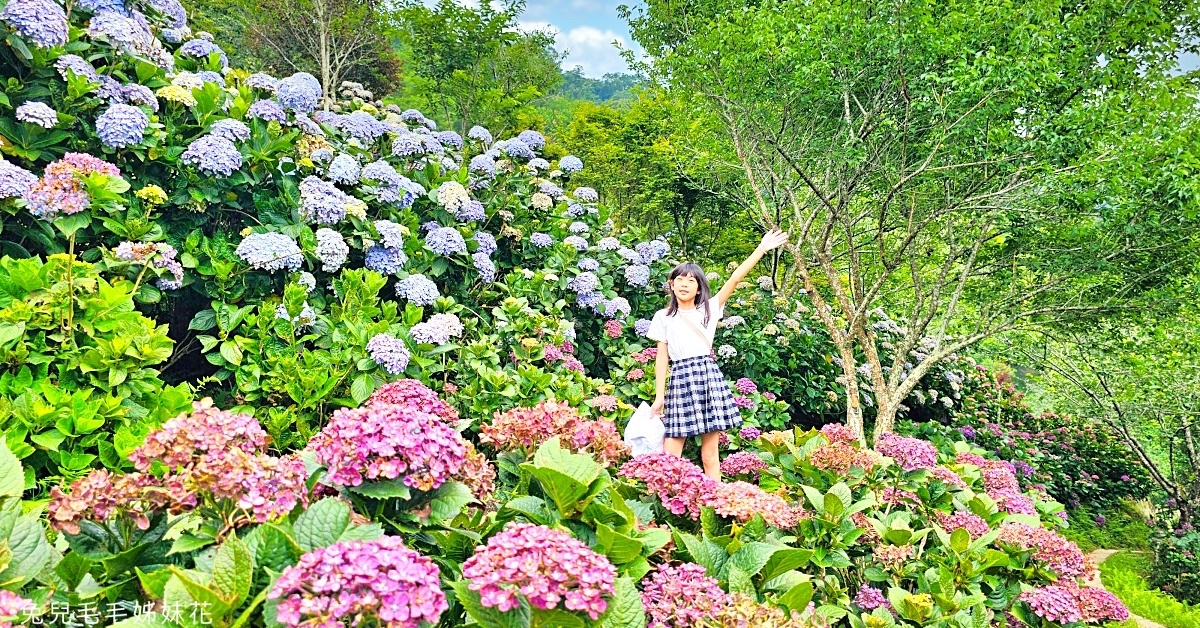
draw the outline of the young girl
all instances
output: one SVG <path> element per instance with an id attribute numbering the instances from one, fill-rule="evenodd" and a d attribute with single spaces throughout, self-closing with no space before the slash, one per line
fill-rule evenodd
<path id="1" fill-rule="evenodd" d="M 668 307 L 655 313 L 647 337 L 658 342 L 656 365 L 656 397 L 652 407 L 653 413 L 662 416 L 665 427 L 665 451 L 681 456 L 687 438 L 701 434 L 701 456 L 706 475 L 720 481 L 719 440 L 720 432 L 740 426 L 741 420 L 726 380 L 711 354 L 717 323 L 722 318 L 724 306 L 738 285 L 765 254 L 785 243 L 788 237 L 785 232 L 773 230 L 765 234 L 756 250 L 735 270 L 716 295 L 712 296 L 703 270 L 694 263 L 683 263 L 672 270 L 668 278 L 670 297 Z"/>

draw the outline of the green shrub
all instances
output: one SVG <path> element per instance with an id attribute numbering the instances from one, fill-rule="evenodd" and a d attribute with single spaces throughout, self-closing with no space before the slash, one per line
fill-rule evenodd
<path id="1" fill-rule="evenodd" d="M 1185 533 L 1181 529 L 1178 534 L 1171 532 L 1165 532 L 1155 536 L 1154 543 L 1154 561 L 1149 580 L 1150 584 L 1168 593 L 1182 601 L 1194 604 L 1200 604 L 1200 533 L 1194 531 Z"/>
<path id="2" fill-rule="evenodd" d="M 1153 531 L 1151 527 L 1137 517 L 1123 510 L 1101 510 L 1085 507 L 1069 510 L 1069 528 L 1062 531 L 1065 536 L 1077 543 L 1084 552 L 1105 548 L 1115 548 L 1133 550 L 1148 550 L 1150 546 L 1150 537 Z"/>
<path id="3" fill-rule="evenodd" d="M 1121 552 L 1112 556 L 1100 566 L 1102 581 L 1106 588 L 1121 599 L 1127 606 L 1131 613 L 1159 623 L 1168 628 L 1200 628 L 1200 608 L 1176 600 L 1166 593 L 1150 588 L 1143 574 L 1150 569 L 1147 559 L 1139 555 L 1126 552 Z"/>

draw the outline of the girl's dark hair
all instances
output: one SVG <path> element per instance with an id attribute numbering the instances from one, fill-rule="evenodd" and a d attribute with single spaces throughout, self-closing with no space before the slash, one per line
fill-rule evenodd
<path id="1" fill-rule="evenodd" d="M 675 278 L 682 276 L 695 278 L 699 287 L 694 302 L 697 308 L 704 308 L 703 324 L 706 328 L 710 319 L 710 313 L 708 305 L 711 295 L 709 286 L 703 269 L 698 265 L 692 262 L 684 262 L 675 267 L 668 275 L 667 286 L 669 301 L 667 309 L 667 316 L 673 316 L 677 314 L 679 307 L 678 301 L 670 285 Z"/>

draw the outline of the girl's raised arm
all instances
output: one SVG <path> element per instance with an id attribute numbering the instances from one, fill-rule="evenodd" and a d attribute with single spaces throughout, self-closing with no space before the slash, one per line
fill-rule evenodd
<path id="1" fill-rule="evenodd" d="M 722 286 L 717 295 L 722 308 L 738 285 L 755 266 L 766 253 L 787 243 L 788 233 L 777 229 L 773 229 L 764 235 L 760 244 L 746 260 L 734 270 L 730 277 Z"/>

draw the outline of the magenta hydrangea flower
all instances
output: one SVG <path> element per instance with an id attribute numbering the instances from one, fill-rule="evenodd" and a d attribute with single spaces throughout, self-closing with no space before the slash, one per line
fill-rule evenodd
<path id="1" fill-rule="evenodd" d="M 967 531 L 972 540 L 979 538 L 990 532 L 990 527 L 984 519 L 970 512 L 960 511 L 952 514 L 941 512 L 937 513 L 938 522 L 941 527 L 951 533 L 955 530 L 960 528 Z"/>
<path id="2" fill-rule="evenodd" d="M 748 395 L 757 392 L 758 388 L 756 384 L 750 378 L 742 377 L 735 382 L 735 387 L 737 391 L 745 395 Z"/>
<path id="3" fill-rule="evenodd" d="M 662 563 L 642 581 L 642 599 L 648 618 L 648 628 L 697 628 L 708 625 L 728 603 L 728 597 L 716 579 L 708 576 L 702 566 L 692 563 L 685 563 L 677 567 Z"/>
<path id="4" fill-rule="evenodd" d="M 32 601 L 22 598 L 14 592 L 7 590 L 0 590 L 0 618 L 6 617 L 21 620 L 29 619 L 29 615 L 36 610 L 36 606 Z M 14 625 L 7 621 L 0 619 L 0 628 L 10 628 Z"/>
<path id="5" fill-rule="evenodd" d="M 745 475 L 752 475 L 756 476 L 759 471 L 766 469 L 768 465 L 758 457 L 756 453 L 745 451 L 739 451 L 728 456 L 720 462 L 721 473 L 732 476 Z"/>
<path id="6" fill-rule="evenodd" d="M 48 165 L 41 179 L 32 185 L 26 195 L 29 211 L 36 217 L 51 220 L 61 214 L 71 215 L 87 209 L 90 204 L 90 198 L 79 176 L 97 173 L 113 177 L 120 177 L 120 170 L 115 166 L 91 155 L 83 153 L 67 153 L 63 158 Z"/>
<path id="7" fill-rule="evenodd" d="M 739 435 L 742 439 L 749 440 L 757 440 L 761 435 L 761 431 L 759 428 L 752 426 L 745 426 L 740 429 Z"/>
<path id="8" fill-rule="evenodd" d="M 853 600 L 853 604 L 862 609 L 870 611 L 882 607 L 891 607 L 883 592 L 864 583 L 860 588 Z"/>
<path id="9" fill-rule="evenodd" d="M 1019 596 L 1020 601 L 1026 602 L 1032 612 L 1043 619 L 1064 624 L 1077 622 L 1082 619 L 1082 612 L 1078 601 L 1068 587 L 1055 584 L 1037 588 L 1023 593 Z"/>
<path id="10" fill-rule="evenodd" d="M 1039 526 L 1033 526 L 1022 523 L 1007 523 L 1000 526 L 1000 532 L 997 541 L 1014 547 L 1022 551 L 1033 550 L 1033 558 L 1042 562 L 1061 578 L 1075 578 L 1083 576 L 1090 571 L 1086 559 L 1075 543 L 1053 531 Z"/>
<path id="11" fill-rule="evenodd" d="M 752 409 L 756 406 L 753 400 L 746 396 L 738 395 L 734 395 L 734 402 L 737 407 L 747 409 Z"/>
<path id="12" fill-rule="evenodd" d="M 441 400 L 437 393 L 418 380 L 412 379 L 402 379 L 384 385 L 374 392 L 367 401 L 367 405 L 400 405 L 410 407 L 422 412 L 432 414 L 452 425 L 459 419 L 459 413 L 454 407 Z"/>
<path id="13" fill-rule="evenodd" d="M 277 620 L 285 626 L 341 626 L 348 620 L 354 625 L 365 620 L 376 620 L 378 625 L 390 628 L 420 628 L 424 625 L 435 624 L 449 605 L 440 587 L 440 571 L 430 559 L 405 546 L 400 538 L 386 536 L 370 541 L 347 541 L 320 548 L 301 556 L 297 564 L 284 569 L 268 595 L 268 599 L 278 599 Z"/>
<path id="14" fill-rule="evenodd" d="M 640 455 L 622 465 L 619 471 L 620 476 L 644 482 L 649 493 L 658 497 L 666 509 L 676 515 L 687 515 L 693 519 L 698 519 L 705 497 L 715 491 L 718 483 L 704 475 L 703 470 L 691 462 L 679 456 L 664 452 Z"/>
<path id="15" fill-rule="evenodd" d="M 490 538 L 486 545 L 478 547 L 473 556 L 463 563 L 463 577 L 469 581 L 468 588 L 480 593 L 482 606 L 506 612 L 521 605 L 519 595 L 525 597 L 533 607 L 545 610 L 557 608 L 561 602 L 564 609 L 584 612 L 594 621 L 608 608 L 606 597 L 612 595 L 616 570 L 607 558 L 595 552 L 582 542 L 561 531 L 542 526 L 525 523 L 509 523 L 502 532 Z"/>
<path id="16" fill-rule="evenodd" d="M 402 405 L 374 404 L 354 409 L 343 408 L 335 411 L 329 422 L 308 444 L 307 449 L 314 452 L 317 462 L 327 468 L 326 482 L 341 486 L 359 486 L 365 481 L 403 478 L 404 485 L 426 491 L 438 488 L 461 469 L 466 452 L 466 444 L 458 433 L 435 415 Z"/>
<path id="17" fill-rule="evenodd" d="M 249 454 L 255 454 L 264 450 L 270 438 L 256 419 L 249 415 L 232 413 L 213 407 L 211 399 L 194 402 L 192 414 L 182 414 L 165 422 L 161 428 L 149 434 L 143 444 L 134 450 L 128 457 L 138 471 L 147 472 L 156 460 L 172 470 L 182 468 L 190 464 L 199 456 L 206 454 L 223 454 L 234 448 Z"/>
<path id="18" fill-rule="evenodd" d="M 1080 607 L 1083 623 L 1097 623 L 1109 621 L 1123 622 L 1129 618 L 1129 611 L 1119 598 L 1104 589 L 1088 587 L 1081 587 L 1075 593 Z"/>
<path id="19" fill-rule="evenodd" d="M 875 444 L 875 450 L 884 455 L 893 458 L 904 469 L 909 471 L 924 468 L 931 468 L 937 466 L 937 450 L 933 445 L 926 441 L 914 438 L 905 437 L 890 433 L 879 436 Z"/>
<path id="20" fill-rule="evenodd" d="M 854 436 L 849 427 L 839 423 L 832 423 L 822 426 L 820 429 L 821 434 L 832 444 L 839 443 L 857 443 L 858 439 Z"/>

